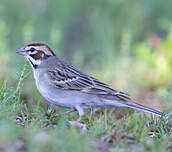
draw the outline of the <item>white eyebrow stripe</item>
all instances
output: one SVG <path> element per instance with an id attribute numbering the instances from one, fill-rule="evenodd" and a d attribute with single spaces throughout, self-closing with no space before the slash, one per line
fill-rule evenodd
<path id="1" fill-rule="evenodd" d="M 31 49 L 32 48 L 36 49 L 37 51 L 37 47 L 33 46 L 26 46 L 25 49 L 26 51 Z"/>

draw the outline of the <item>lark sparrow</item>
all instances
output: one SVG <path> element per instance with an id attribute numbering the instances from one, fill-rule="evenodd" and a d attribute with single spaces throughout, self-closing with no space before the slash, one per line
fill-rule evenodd
<path id="1" fill-rule="evenodd" d="M 131 100 L 128 94 L 114 90 L 114 89 L 102 82 L 88 75 L 83 73 L 72 66 L 60 60 L 56 55 L 50 48 L 48 45 L 41 43 L 31 43 L 23 48 L 19 49 L 16 53 L 23 55 L 29 62 L 32 67 L 37 88 L 43 97 L 49 102 L 57 106 L 72 109 L 69 113 L 74 111 L 78 111 L 79 115 L 77 122 L 80 121 L 84 113 L 84 108 L 91 108 L 100 107 L 105 108 L 118 107 L 122 108 L 124 107 L 131 108 L 151 113 L 156 115 L 160 117 L 162 113 L 158 111 L 151 108 L 146 107 L 131 101 Z"/>

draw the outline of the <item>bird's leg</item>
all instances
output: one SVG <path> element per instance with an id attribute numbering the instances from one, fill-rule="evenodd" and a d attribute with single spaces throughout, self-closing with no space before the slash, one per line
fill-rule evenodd
<path id="1" fill-rule="evenodd" d="M 76 124 L 78 124 L 82 118 L 82 116 L 79 116 L 76 121 Z"/>
<path id="2" fill-rule="evenodd" d="M 80 119 L 81 121 L 83 114 L 84 116 L 84 111 L 82 107 L 78 106 L 74 107 L 76 108 L 76 111 L 78 111 L 79 116 L 77 120 L 75 121 L 70 121 L 69 123 L 72 125 L 76 126 L 77 128 L 80 132 L 84 132 L 87 131 L 87 127 L 86 124 L 84 124 L 80 123 Z"/>
<path id="3" fill-rule="evenodd" d="M 65 114 L 69 114 L 77 111 L 75 108 L 74 110 L 72 110 L 65 112 Z"/>
<path id="4" fill-rule="evenodd" d="M 76 119 L 76 124 L 78 124 L 82 118 L 83 114 L 84 116 L 84 112 L 83 108 L 79 107 L 81 106 L 76 106 L 76 110 L 78 111 L 79 116 L 77 120 Z"/>

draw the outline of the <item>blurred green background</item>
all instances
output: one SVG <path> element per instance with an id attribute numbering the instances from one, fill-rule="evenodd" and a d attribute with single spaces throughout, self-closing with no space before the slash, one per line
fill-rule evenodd
<path id="1" fill-rule="evenodd" d="M 0 152 L 15 151 L 40 152 L 55 151 L 66 152 L 70 151 L 77 152 L 91 152 L 95 149 L 102 152 L 129 151 L 150 151 L 155 152 L 170 151 L 172 147 L 172 106 L 172 0 L 69 0 L 1 0 L 0 5 L 0 114 Z M 99 109 L 96 111 L 85 110 L 85 114 L 81 122 L 87 125 L 89 131 L 84 134 L 80 134 L 76 128 L 68 124 L 68 120 L 72 121 L 77 119 L 77 113 L 65 115 L 66 109 L 57 108 L 56 113 L 52 113 L 51 108 L 46 109 L 46 107 L 42 105 L 44 102 L 36 88 L 32 73 L 23 81 L 23 75 L 32 70 L 30 66 L 23 70 L 25 59 L 14 52 L 18 49 L 32 42 L 42 42 L 47 44 L 56 52 L 57 56 L 85 72 L 112 86 L 117 90 L 127 92 L 132 95 L 134 101 L 153 108 L 169 113 L 169 119 L 158 118 L 154 117 L 148 117 L 141 112 L 137 113 L 131 110 Z"/>
<path id="2" fill-rule="evenodd" d="M 87 0 L 83 1 L 79 0 L 34 0 L 1 0 L 0 7 L 0 85 L 5 80 L 14 87 L 16 87 L 20 71 L 24 64 L 24 58 L 14 53 L 17 49 L 26 45 L 32 42 L 42 42 L 48 44 L 57 54 L 61 58 L 97 78 L 111 85 L 116 89 L 127 92 L 133 96 L 136 101 L 160 110 L 166 110 L 170 109 L 172 96 L 171 94 L 172 78 L 172 13 L 171 11 L 172 1 L 170 0 L 163 1 L 161 0 Z M 23 92 L 26 101 L 35 102 L 38 93 L 34 84 L 33 77 L 31 74 L 25 82 Z"/>

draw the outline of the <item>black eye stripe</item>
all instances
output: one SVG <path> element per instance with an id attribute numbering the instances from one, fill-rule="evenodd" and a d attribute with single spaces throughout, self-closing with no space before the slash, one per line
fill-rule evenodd
<path id="1" fill-rule="evenodd" d="M 33 54 L 30 55 L 33 59 L 35 54 L 31 55 Z"/>

